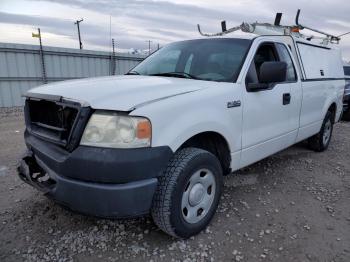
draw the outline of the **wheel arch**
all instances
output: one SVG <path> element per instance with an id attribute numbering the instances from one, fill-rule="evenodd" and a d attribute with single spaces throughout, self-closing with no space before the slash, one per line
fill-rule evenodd
<path id="1" fill-rule="evenodd" d="M 196 134 L 190 137 L 184 142 L 181 145 L 178 150 L 189 147 L 193 147 L 202 149 L 208 151 L 217 157 L 220 162 L 222 169 L 224 174 L 227 174 L 231 172 L 231 167 L 230 169 L 231 161 L 231 153 L 229 144 L 227 140 L 223 135 L 218 132 L 214 131 L 204 131 Z"/>
<path id="2" fill-rule="evenodd" d="M 332 122 L 333 124 L 336 122 L 337 106 L 337 105 L 334 101 L 328 108 L 327 112 L 326 113 L 329 111 L 330 113 L 331 111 L 332 117 Z"/>

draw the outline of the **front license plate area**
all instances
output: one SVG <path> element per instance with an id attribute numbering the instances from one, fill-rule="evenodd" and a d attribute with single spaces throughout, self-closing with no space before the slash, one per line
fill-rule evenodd
<path id="1" fill-rule="evenodd" d="M 45 171 L 38 165 L 32 152 L 27 152 L 22 158 L 17 168 L 17 171 L 19 176 L 22 180 L 36 188 L 41 191 L 45 193 L 49 192 L 55 185 L 57 183 L 52 179 L 51 179 Z"/>

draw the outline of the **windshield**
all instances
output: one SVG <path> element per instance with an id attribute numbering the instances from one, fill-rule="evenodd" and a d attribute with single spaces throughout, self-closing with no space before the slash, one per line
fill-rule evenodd
<path id="1" fill-rule="evenodd" d="M 127 74 L 155 75 L 169 77 L 176 77 L 189 78 L 201 80 L 227 82 L 235 82 L 238 76 L 246 54 L 250 46 L 251 40 L 241 39 L 235 39 L 221 38 L 219 39 L 210 39 L 192 40 L 173 43 L 166 46 L 150 56 L 134 68 Z"/>

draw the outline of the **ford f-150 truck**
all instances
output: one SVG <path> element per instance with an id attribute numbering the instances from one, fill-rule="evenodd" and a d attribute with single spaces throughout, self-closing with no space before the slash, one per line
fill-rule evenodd
<path id="1" fill-rule="evenodd" d="M 175 237 L 186 238 L 198 233 L 207 226 L 216 211 L 222 191 L 223 176 L 247 166 L 306 139 L 314 151 L 325 151 L 331 140 L 334 123 L 339 120 L 343 108 L 342 101 L 345 84 L 340 51 L 332 45 L 320 45 L 306 39 L 283 35 L 237 37 L 217 37 L 184 41 L 169 44 L 147 58 L 124 76 L 113 76 L 76 80 L 47 84 L 33 89 L 26 93 L 25 112 L 26 129 L 24 134 L 27 150 L 20 163 L 18 173 L 23 180 L 42 191 L 57 202 L 79 212 L 96 216 L 115 218 L 151 214 L 156 224 L 165 232 Z"/>

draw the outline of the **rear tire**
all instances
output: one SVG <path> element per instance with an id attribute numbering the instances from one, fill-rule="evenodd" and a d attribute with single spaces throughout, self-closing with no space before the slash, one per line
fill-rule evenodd
<path id="1" fill-rule="evenodd" d="M 344 113 L 342 117 L 342 120 L 345 121 L 350 121 L 350 109 L 349 109 L 345 112 Z"/>
<path id="2" fill-rule="evenodd" d="M 308 143 L 310 148 L 315 151 L 317 152 L 321 152 L 325 151 L 328 147 L 330 143 L 332 136 L 333 131 L 333 127 L 332 112 L 328 111 L 323 122 L 320 132 L 317 134 L 308 139 Z"/>
<path id="3" fill-rule="evenodd" d="M 177 152 L 170 161 L 166 169 L 160 178 L 156 192 L 153 201 L 151 212 L 154 221 L 157 226 L 166 233 L 177 238 L 188 238 L 199 233 L 208 225 L 214 215 L 218 205 L 222 191 L 223 178 L 221 165 L 217 158 L 211 153 L 201 149 L 195 148 L 184 148 Z"/>

